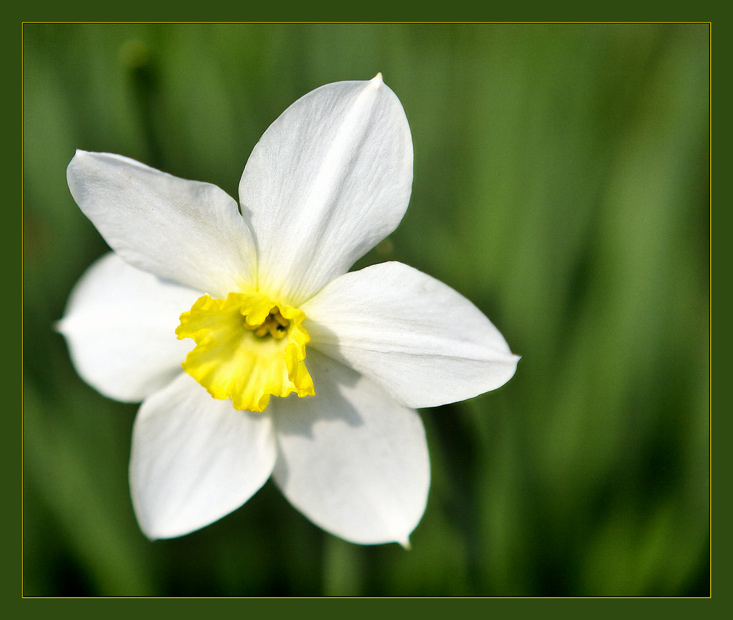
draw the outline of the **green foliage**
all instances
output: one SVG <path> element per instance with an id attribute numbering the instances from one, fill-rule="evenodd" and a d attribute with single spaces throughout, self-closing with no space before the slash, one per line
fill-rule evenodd
<path id="1" fill-rule="evenodd" d="M 28 24 L 24 25 L 24 591 L 25 595 L 704 595 L 709 589 L 709 33 L 707 25 L 177 25 Z M 522 359 L 515 378 L 502 389 L 467 402 L 423 412 L 431 451 L 433 481 L 426 515 L 411 538 L 412 546 L 356 547 L 325 534 L 290 507 L 271 484 L 227 518 L 185 538 L 149 543 L 137 529 L 129 497 L 126 469 L 135 407 L 108 401 L 78 379 L 55 327 L 74 281 L 107 247 L 70 198 L 64 172 L 76 148 L 124 154 L 179 176 L 215 183 L 234 196 L 246 158 L 266 126 L 300 95 L 330 81 L 372 78 L 379 71 L 404 104 L 415 142 L 415 177 L 411 206 L 400 228 L 358 265 L 395 258 L 430 273 L 468 296 L 493 320 Z"/>

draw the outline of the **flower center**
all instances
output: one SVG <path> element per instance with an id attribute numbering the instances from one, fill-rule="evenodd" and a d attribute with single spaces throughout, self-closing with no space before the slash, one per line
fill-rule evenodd
<path id="1" fill-rule="evenodd" d="M 286 337 L 290 321 L 282 316 L 278 307 L 274 305 L 261 325 L 249 325 L 246 321 L 246 316 L 244 323 L 245 328 L 253 331 L 257 337 L 262 337 L 271 336 L 277 339 Z"/>
<path id="2" fill-rule="evenodd" d="M 231 398 L 236 410 L 265 411 L 271 396 L 284 397 L 295 391 L 300 397 L 315 395 L 313 382 L 305 365 L 306 345 L 310 339 L 302 323 L 306 316 L 301 310 L 279 303 L 260 293 L 230 293 L 226 299 L 213 299 L 207 295 L 200 297 L 188 312 L 182 313 L 176 333 L 179 339 L 192 338 L 196 344 L 183 363 L 184 370 L 201 384 L 215 398 L 224 400 Z"/>

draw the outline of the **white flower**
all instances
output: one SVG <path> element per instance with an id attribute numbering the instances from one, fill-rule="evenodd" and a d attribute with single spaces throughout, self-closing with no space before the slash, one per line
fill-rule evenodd
<path id="1" fill-rule="evenodd" d="M 142 402 L 133 430 L 130 479 L 134 508 L 142 530 L 150 539 L 180 536 L 214 522 L 245 503 L 271 476 L 289 501 L 318 526 L 351 542 L 369 544 L 396 541 L 406 545 L 425 508 L 431 474 L 423 425 L 416 410 L 469 398 L 502 385 L 514 374 L 517 360 L 496 328 L 474 305 L 444 284 L 399 262 L 390 262 L 347 273 L 355 261 L 396 228 L 407 209 L 411 189 L 413 157 L 410 130 L 400 102 L 379 75 L 369 82 L 342 82 L 323 86 L 295 102 L 270 126 L 252 152 L 239 185 L 241 215 L 236 202 L 215 185 L 179 179 L 122 156 L 78 151 L 67 170 L 72 195 L 114 251 L 94 264 L 75 287 L 60 326 L 79 374 L 101 393 L 120 401 Z"/>

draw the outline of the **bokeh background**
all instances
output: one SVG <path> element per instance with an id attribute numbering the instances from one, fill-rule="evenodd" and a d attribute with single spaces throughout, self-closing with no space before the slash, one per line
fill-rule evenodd
<path id="1" fill-rule="evenodd" d="M 709 27 L 705 24 L 574 25 L 28 24 L 24 25 L 24 595 L 535 595 L 708 595 L 709 582 Z M 394 258 L 431 274 L 468 296 L 493 320 L 522 359 L 515 377 L 502 389 L 463 403 L 422 411 L 430 445 L 433 479 L 427 510 L 407 552 L 397 545 L 359 547 L 323 533 L 292 508 L 270 482 L 232 515 L 186 538 L 150 543 L 139 531 L 132 511 L 126 474 L 135 406 L 108 401 L 82 382 L 71 366 L 65 344 L 54 330 L 73 284 L 107 246 L 76 206 L 66 187 L 65 169 L 76 148 L 124 154 L 178 176 L 215 183 L 234 196 L 247 156 L 266 127 L 295 99 L 326 82 L 371 78 L 380 70 L 403 104 L 414 136 L 415 178 L 410 208 L 399 229 L 356 266 Z"/>

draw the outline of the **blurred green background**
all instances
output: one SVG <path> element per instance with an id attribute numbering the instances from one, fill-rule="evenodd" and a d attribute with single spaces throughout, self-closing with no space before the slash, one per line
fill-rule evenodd
<path id="1" fill-rule="evenodd" d="M 294 25 L 25 24 L 24 41 L 24 595 L 708 595 L 709 575 L 709 27 L 704 24 L 626 25 Z M 474 301 L 498 326 L 521 359 L 516 376 L 500 390 L 460 404 L 422 411 L 431 451 L 433 479 L 427 511 L 411 538 L 413 548 L 353 546 L 322 532 L 290 506 L 270 483 L 232 515 L 186 538 L 150 543 L 139 531 L 131 507 L 126 473 L 135 408 L 108 400 L 83 383 L 70 364 L 65 344 L 53 328 L 78 277 L 107 246 L 70 197 L 64 171 L 76 148 L 124 154 L 181 177 L 213 182 L 236 198 L 238 182 L 249 153 L 267 126 L 296 98 L 329 81 L 370 79 L 380 70 L 403 104 L 414 136 L 415 176 L 410 208 L 399 229 L 358 264 L 398 259 L 441 279 Z"/>

